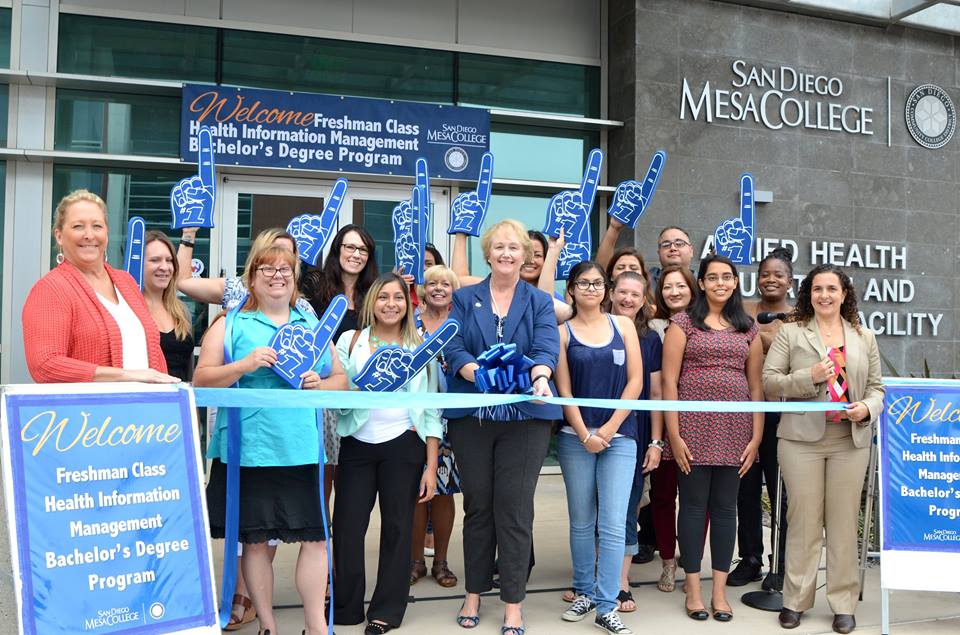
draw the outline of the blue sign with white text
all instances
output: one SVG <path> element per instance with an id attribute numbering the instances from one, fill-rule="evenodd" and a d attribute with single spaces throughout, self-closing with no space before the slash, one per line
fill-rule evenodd
<path id="1" fill-rule="evenodd" d="M 28 635 L 74 632 L 160 634 L 217 624 L 198 461 L 197 432 L 187 389 L 152 392 L 4 394 L 13 502 L 11 530 L 20 580 L 22 632 Z"/>
<path id="2" fill-rule="evenodd" d="M 426 158 L 433 171 L 430 177 L 472 180 L 478 178 L 483 155 L 490 147 L 490 111 L 476 108 L 269 90 L 186 84 L 182 91 L 180 152 L 182 161 L 193 162 L 197 156 L 199 131 L 203 125 L 213 132 L 213 153 L 219 164 L 397 175 L 415 174 L 417 158 Z"/>
<path id="3" fill-rule="evenodd" d="M 951 552 L 960 553 L 960 390 L 956 382 L 920 386 L 906 382 L 902 385 L 893 382 L 886 385 L 884 408 L 881 418 L 881 467 L 883 494 L 881 516 L 883 550 Z"/>

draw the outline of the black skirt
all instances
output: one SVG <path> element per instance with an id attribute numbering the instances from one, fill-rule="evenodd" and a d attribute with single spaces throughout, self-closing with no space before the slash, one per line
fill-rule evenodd
<path id="1" fill-rule="evenodd" d="M 262 543 L 272 539 L 290 543 L 308 541 L 321 541 L 325 539 L 320 497 L 319 466 L 311 465 L 267 467 L 240 467 L 239 541 L 245 544 Z M 206 491 L 209 518 L 212 538 L 225 538 L 227 465 L 216 459 L 212 463 L 210 477 Z"/>

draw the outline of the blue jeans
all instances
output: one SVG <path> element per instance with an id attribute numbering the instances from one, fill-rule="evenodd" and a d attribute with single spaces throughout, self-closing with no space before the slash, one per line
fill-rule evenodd
<path id="1" fill-rule="evenodd" d="M 613 438 L 609 448 L 597 454 L 588 453 L 576 436 L 561 431 L 558 435 L 558 455 L 565 484 L 570 522 L 570 541 L 573 570 L 572 586 L 577 594 L 589 597 L 597 604 L 598 614 L 605 614 L 615 609 L 624 554 L 625 530 L 624 521 L 636 463 L 636 441 L 629 437 Z"/>

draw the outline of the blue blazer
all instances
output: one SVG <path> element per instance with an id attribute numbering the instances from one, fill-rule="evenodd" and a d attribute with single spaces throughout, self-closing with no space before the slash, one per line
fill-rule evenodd
<path id="1" fill-rule="evenodd" d="M 448 393 L 477 393 L 475 385 L 462 377 L 458 372 L 468 363 L 475 362 L 478 355 L 498 342 L 488 277 L 480 283 L 462 288 L 454 293 L 451 317 L 460 323 L 461 329 L 444 350 L 448 365 Z M 503 326 L 503 342 L 517 344 L 518 350 L 533 360 L 535 365 L 545 365 L 555 372 L 560 343 L 552 298 L 547 294 L 520 279 Z M 562 409 L 559 405 L 524 403 L 515 404 L 519 410 L 528 417 L 547 420 L 562 419 Z M 444 417 L 451 419 L 473 415 L 477 410 L 468 408 L 444 409 Z M 556 395 L 556 389 L 551 378 L 550 389 Z"/>

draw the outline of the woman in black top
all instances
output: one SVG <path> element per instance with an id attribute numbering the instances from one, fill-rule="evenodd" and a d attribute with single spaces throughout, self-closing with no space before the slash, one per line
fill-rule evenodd
<path id="1" fill-rule="evenodd" d="M 176 282 L 178 278 L 179 268 L 173 244 L 166 235 L 158 231 L 149 231 L 145 238 L 143 293 L 148 308 L 160 332 L 160 345 L 166 360 L 169 374 L 185 382 L 191 381 L 194 367 L 194 341 L 192 335 L 192 323 L 190 315 L 184 303 L 177 298 Z"/>

